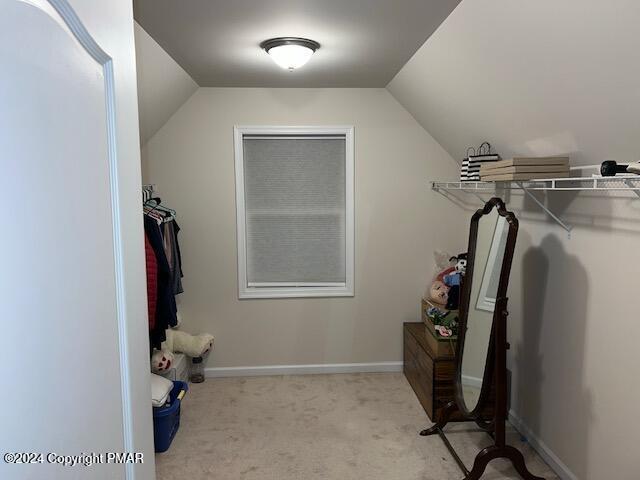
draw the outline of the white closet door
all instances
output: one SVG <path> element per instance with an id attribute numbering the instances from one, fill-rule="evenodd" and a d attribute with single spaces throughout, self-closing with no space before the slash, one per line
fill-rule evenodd
<path id="1" fill-rule="evenodd" d="M 2 301 L 2 347 L 0 357 L 3 368 L 0 451 L 68 454 L 122 452 L 130 443 L 127 379 L 122 359 L 125 342 L 124 293 L 116 178 L 117 172 L 115 97 L 111 57 L 100 49 L 66 0 L 0 0 L 0 204 L 2 213 L 0 290 Z M 51 466 L 46 457 L 41 465 L 10 465 L 0 460 L 0 478 L 111 479 L 132 478 L 134 469 L 121 464 L 87 467 Z"/>

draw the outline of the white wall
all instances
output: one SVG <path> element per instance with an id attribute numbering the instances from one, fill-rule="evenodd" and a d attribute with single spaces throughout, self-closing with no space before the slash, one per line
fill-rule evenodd
<path id="1" fill-rule="evenodd" d="M 640 20 L 640 2 L 629 0 L 596 1 L 592 0 L 537 1 L 491 0 L 463 0 L 453 12 L 388 85 L 388 89 L 455 158 L 462 159 L 469 145 L 476 146 L 487 139 L 505 159 L 515 154 L 545 154 L 570 153 L 573 163 L 594 164 L 606 159 L 635 160 L 640 158 L 637 139 L 640 121 L 637 108 L 640 100 L 637 24 Z"/>
<path id="2" fill-rule="evenodd" d="M 562 1 L 464 0 L 390 84 L 387 88 L 452 155 L 461 159 L 467 147 L 488 139 L 505 158 L 514 154 L 547 154 L 570 153 L 573 163 L 594 164 L 608 158 L 634 161 L 640 154 L 638 143 L 640 96 L 638 49 L 639 2 L 619 0 L 608 2 L 570 0 Z M 640 328 L 635 300 L 638 295 L 634 279 L 640 268 L 640 259 L 631 254 L 640 239 L 640 202 L 632 194 L 620 199 L 582 194 L 552 193 L 545 201 L 577 227 L 569 241 L 562 229 L 545 219 L 533 204 L 516 195 L 509 199 L 521 221 L 510 291 L 510 366 L 514 373 L 512 409 L 565 467 L 565 478 L 626 480 L 636 478 L 639 451 L 634 419 L 640 399 L 640 385 L 633 376 L 640 366 L 638 347 Z"/>
<path id="3" fill-rule="evenodd" d="M 635 249 L 640 239 L 640 202 L 627 195 L 616 198 L 556 193 L 549 196 L 549 203 L 576 227 L 570 238 L 552 221 L 525 220 L 521 222 L 510 291 L 510 338 L 512 345 L 510 364 L 514 372 L 512 410 L 559 458 L 578 479 L 593 480 L 605 478 L 624 480 L 636 478 L 638 461 L 637 433 L 631 425 L 640 396 L 640 386 L 633 376 L 640 366 L 638 347 L 640 332 L 636 303 L 638 285 L 633 279 L 640 268 L 640 259 L 628 254 Z M 539 210 L 527 202 L 521 210 L 521 197 L 511 202 L 522 219 L 540 215 Z"/>
<path id="4" fill-rule="evenodd" d="M 193 332 L 208 331 L 216 336 L 216 346 L 208 366 L 218 367 L 402 361 L 402 322 L 419 320 L 419 300 L 434 272 L 433 249 L 445 247 L 457 252 L 467 242 L 456 208 L 428 188 L 427 179 L 455 175 L 456 163 L 384 89 L 258 89 L 202 88 L 186 102 L 147 144 L 144 152 L 148 160 L 147 182 L 156 183 L 166 204 L 178 210 L 185 277 L 180 307 L 184 318 L 184 328 Z M 350 124 L 355 126 L 356 265 L 355 298 L 238 300 L 237 283 L 233 138 L 233 126 L 246 124 L 269 125 L 311 125 Z"/>
<path id="5" fill-rule="evenodd" d="M 136 49 L 138 96 L 140 123 L 140 138 L 142 144 L 146 143 L 182 104 L 197 90 L 198 86 L 185 70 L 172 59 L 138 23 L 134 22 Z"/>

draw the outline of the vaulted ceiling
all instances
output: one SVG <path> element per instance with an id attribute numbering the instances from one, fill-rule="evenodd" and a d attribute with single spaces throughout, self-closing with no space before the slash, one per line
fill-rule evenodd
<path id="1" fill-rule="evenodd" d="M 136 47 L 136 52 L 140 138 L 142 144 L 146 143 L 166 122 L 185 101 L 197 90 L 198 86 L 195 82 L 138 24 L 134 22 L 134 28 Z"/>
<path id="2" fill-rule="evenodd" d="M 458 4 L 459 0 L 187 0 L 134 0 L 135 19 L 175 61 L 201 86 L 266 87 L 384 87 Z M 291 72 L 280 69 L 259 46 L 264 39 L 282 36 L 296 36 L 314 39 L 322 45 L 305 68 Z"/>
<path id="3" fill-rule="evenodd" d="M 146 139 L 166 121 L 195 88 L 187 73 L 202 86 L 260 86 L 269 87 L 384 86 L 452 156 L 461 160 L 468 147 L 488 140 L 502 156 L 570 154 L 573 164 L 596 164 L 607 158 L 628 162 L 639 158 L 638 144 L 640 93 L 637 81 L 640 71 L 637 60 L 637 23 L 640 19 L 640 2 L 621 0 L 615 4 L 600 2 L 585 8 L 582 0 L 519 2 L 508 0 L 466 0 L 456 8 L 457 0 L 266 0 L 262 2 L 247 0 L 134 0 L 136 17 L 154 39 L 139 33 L 148 50 L 158 51 L 138 56 L 141 95 L 154 95 L 143 102 L 150 107 L 173 101 L 159 114 L 149 108 L 146 114 Z M 257 46 L 265 37 L 293 35 L 313 37 L 324 46 L 303 69 L 292 73 L 281 70 Z M 155 69 L 140 64 L 153 55 L 159 60 Z"/>
<path id="4" fill-rule="evenodd" d="M 640 159 L 638 136 L 640 132 L 640 63 L 638 59 L 638 25 L 640 21 L 640 2 L 633 0 L 617 0 L 613 2 L 585 2 L 581 0 L 541 0 L 533 1 L 493 0 L 464 0 L 402 69 L 387 88 L 440 144 L 454 157 L 461 161 L 469 146 L 476 146 L 486 140 L 503 156 L 568 154 L 573 165 L 595 165 L 606 159 L 614 159 L 626 163 Z"/>

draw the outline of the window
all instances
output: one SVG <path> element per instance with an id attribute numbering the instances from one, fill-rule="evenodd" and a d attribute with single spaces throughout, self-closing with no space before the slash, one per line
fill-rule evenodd
<path id="1" fill-rule="evenodd" d="M 235 146 L 239 297 L 246 298 L 353 296 L 354 256 L 354 176 L 353 127 L 235 127 Z"/>

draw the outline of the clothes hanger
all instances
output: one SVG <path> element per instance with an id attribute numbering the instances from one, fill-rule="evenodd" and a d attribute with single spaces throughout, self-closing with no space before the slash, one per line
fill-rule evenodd
<path id="1" fill-rule="evenodd" d="M 159 210 L 170 214 L 175 217 L 176 215 L 176 211 L 163 205 L 161 205 L 161 199 L 157 197 L 153 198 L 152 198 L 147 202 L 145 202 L 145 206 L 148 202 L 154 202 L 153 207 L 154 210 Z"/>
<path id="2" fill-rule="evenodd" d="M 145 212 L 144 214 L 155 221 L 159 226 L 164 220 L 165 219 L 155 212 Z"/>
<path id="3" fill-rule="evenodd" d="M 164 218 L 159 211 L 156 210 L 157 205 L 149 205 L 147 201 L 143 206 L 143 213 L 156 221 L 156 223 L 161 224 L 164 220 Z"/>

